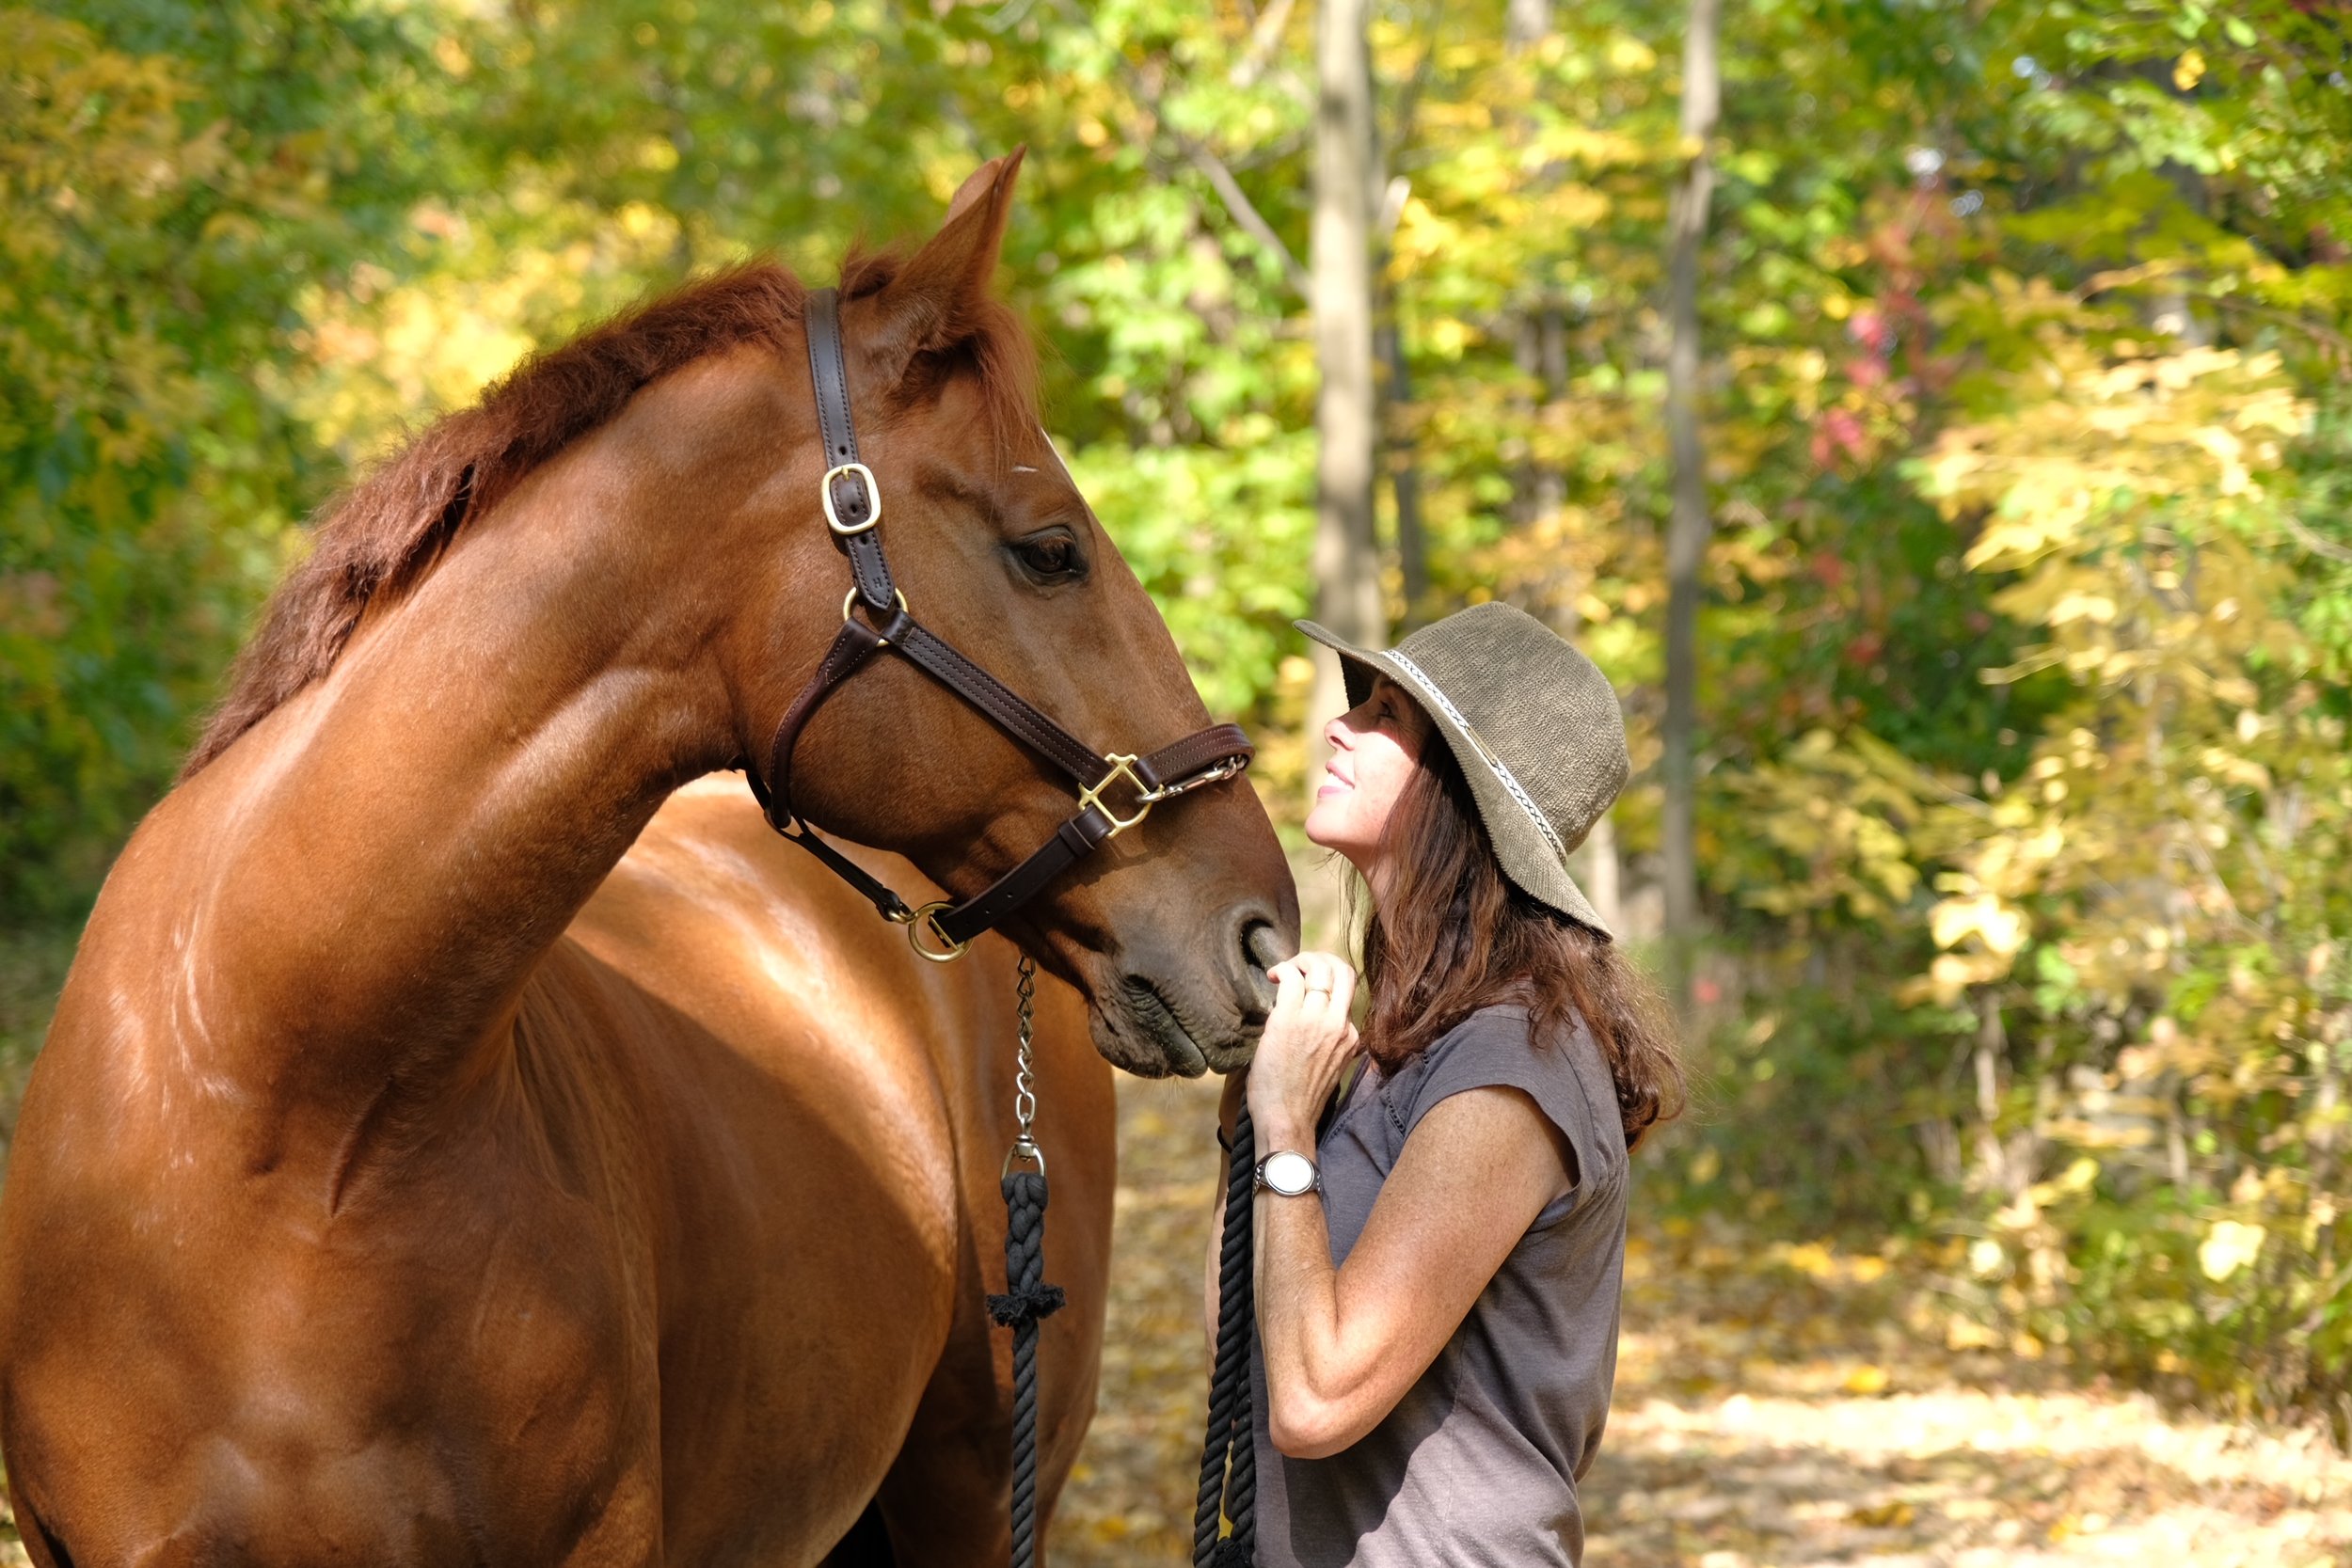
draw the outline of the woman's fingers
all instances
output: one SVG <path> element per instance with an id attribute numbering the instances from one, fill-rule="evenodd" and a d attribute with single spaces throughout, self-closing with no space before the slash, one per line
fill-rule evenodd
<path id="1" fill-rule="evenodd" d="M 1332 955 L 1311 951 L 1301 953 L 1293 962 L 1309 990 L 1328 997 L 1340 990 L 1343 980 L 1352 981 L 1353 971 L 1344 961 Z"/>
<path id="2" fill-rule="evenodd" d="M 1279 970 L 1272 972 L 1277 983 L 1277 995 L 1273 1010 L 1278 1016 L 1286 1008 L 1295 1013 L 1308 1002 L 1311 986 L 1305 975 L 1295 968 L 1286 972 Z"/>
<path id="3" fill-rule="evenodd" d="M 1277 995 L 1262 1036 L 1257 1059 L 1262 1069 L 1288 1079 L 1300 1074 L 1302 1084 L 1326 1091 L 1355 1050 L 1356 1032 L 1348 1017 L 1358 975 L 1345 960 L 1330 954 L 1307 950 L 1267 971 L 1277 985 Z"/>
<path id="4" fill-rule="evenodd" d="M 1357 1048 L 1357 1032 L 1348 1016 L 1358 977 L 1351 965 L 1333 954 L 1305 951 L 1267 970 L 1278 989 L 1244 1094 L 1260 1126 L 1293 1129 L 1291 1135 L 1305 1136 L 1337 1088 Z"/>
<path id="5" fill-rule="evenodd" d="M 1311 1016 L 1327 1031 L 1336 1030 L 1349 1016 L 1357 976 L 1351 966 L 1332 955 L 1316 954 L 1307 983 L 1311 992 L 1307 1000 Z"/>
<path id="6" fill-rule="evenodd" d="M 1333 979 L 1332 1005 L 1343 1017 L 1350 1011 L 1357 977 L 1353 968 L 1343 962 L 1334 965 Z"/>
<path id="7" fill-rule="evenodd" d="M 1278 992 L 1261 1037 L 1257 1060 L 1279 1062 L 1300 1048 L 1311 1048 L 1321 1028 L 1316 1010 L 1317 999 L 1311 995 L 1303 976 L 1295 972 L 1278 976 Z"/>

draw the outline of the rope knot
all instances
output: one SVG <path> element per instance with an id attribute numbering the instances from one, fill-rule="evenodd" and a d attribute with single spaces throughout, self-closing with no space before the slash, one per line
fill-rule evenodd
<path id="1" fill-rule="evenodd" d="M 987 1298 L 988 1310 L 994 1323 L 1003 1327 L 1015 1328 L 1038 1323 L 1062 1308 L 1067 1304 L 1064 1289 L 1057 1285 L 1024 1284 L 1004 1294 L 990 1294 Z"/>
<path id="2" fill-rule="evenodd" d="M 1249 1545 L 1237 1537 L 1229 1535 L 1218 1541 L 1210 1560 L 1211 1568 L 1253 1568 L 1252 1556 Z"/>

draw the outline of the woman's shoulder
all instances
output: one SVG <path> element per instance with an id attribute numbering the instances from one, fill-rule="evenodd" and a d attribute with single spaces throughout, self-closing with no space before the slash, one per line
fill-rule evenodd
<path id="1" fill-rule="evenodd" d="M 1539 1034 L 1529 1009 L 1523 1004 L 1505 1002 L 1482 1006 L 1452 1026 L 1382 1085 L 1382 1092 L 1401 1128 L 1406 1131 L 1444 1099 L 1471 1088 L 1501 1085 L 1521 1090 L 1580 1147 L 1610 1164 L 1606 1152 L 1613 1146 L 1623 1151 L 1613 1080 L 1581 1020 Z"/>
<path id="2" fill-rule="evenodd" d="M 1498 1003 L 1481 1006 L 1450 1025 L 1391 1074 L 1385 1086 L 1400 1093 L 1414 1093 L 1435 1077 L 1462 1070 L 1476 1063 L 1531 1054 L 1534 1044 L 1534 1028 L 1526 1006 L 1516 1003 Z"/>
<path id="3" fill-rule="evenodd" d="M 1472 1063 L 1500 1065 L 1521 1062 L 1542 1065 L 1553 1072 L 1580 1070 L 1588 1056 L 1597 1061 L 1598 1056 L 1583 1021 L 1575 1016 L 1540 1031 L 1528 1006 L 1513 1001 L 1488 1004 L 1474 1010 L 1441 1034 L 1422 1054 L 1432 1066 L 1452 1061 L 1466 1069 Z"/>
<path id="4" fill-rule="evenodd" d="M 1383 1098 L 1403 1106 L 1422 1098 L 1425 1090 L 1481 1065 L 1531 1054 L 1534 1039 L 1533 1024 L 1525 1006 L 1516 1003 L 1498 1003 L 1482 1006 L 1452 1024 L 1413 1055 L 1382 1075 L 1379 1086 Z"/>
<path id="5" fill-rule="evenodd" d="M 1454 1048 L 1487 1049 L 1511 1046 L 1529 1047 L 1534 1046 L 1534 1023 L 1528 1006 L 1518 1001 L 1488 1003 L 1467 1015 L 1433 1041 L 1431 1049 L 1449 1044 Z"/>

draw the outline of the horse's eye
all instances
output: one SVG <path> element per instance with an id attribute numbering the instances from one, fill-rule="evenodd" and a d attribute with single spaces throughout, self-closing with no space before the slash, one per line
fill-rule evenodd
<path id="1" fill-rule="evenodd" d="M 1075 541 L 1064 533 L 1048 533 L 1017 542 L 1013 546 L 1017 560 L 1027 574 L 1040 582 L 1066 581 L 1083 575 L 1085 562 Z"/>

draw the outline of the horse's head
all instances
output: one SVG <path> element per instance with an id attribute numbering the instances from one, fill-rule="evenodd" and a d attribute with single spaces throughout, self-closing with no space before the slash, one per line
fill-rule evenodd
<path id="1" fill-rule="evenodd" d="M 983 166 L 958 194 L 943 230 L 913 255 L 853 264 L 842 287 L 841 335 L 857 441 L 882 498 L 879 536 L 913 617 L 1098 753 L 1147 753 L 1203 727 L 1209 719 L 1162 619 L 1036 422 L 1030 354 L 1009 312 L 989 294 L 1020 154 Z M 1245 778 L 1158 802 L 1144 820 L 1087 854 L 1004 924 L 1008 932 L 1089 998 L 1098 1047 L 1114 1063 L 1148 1076 L 1229 1069 L 1246 1057 L 1271 998 L 1264 965 L 1295 947 L 1297 917 L 1290 878 L 1266 815 Z M 1031 852 L 1078 810 L 1070 782 L 907 659 L 883 653 L 831 693 L 791 748 L 792 803 L 806 820 L 840 836 L 904 852 L 951 894 L 968 897 Z M 787 461 L 761 495 L 759 527 L 792 544 L 776 558 L 780 613 L 739 660 L 746 752 L 758 766 L 771 727 L 808 676 L 852 579 L 819 515 L 819 476 L 827 467 L 809 376 L 789 352 L 780 361 L 798 412 Z M 1105 801 L 1126 816 L 1137 793 L 1121 782 Z"/>

